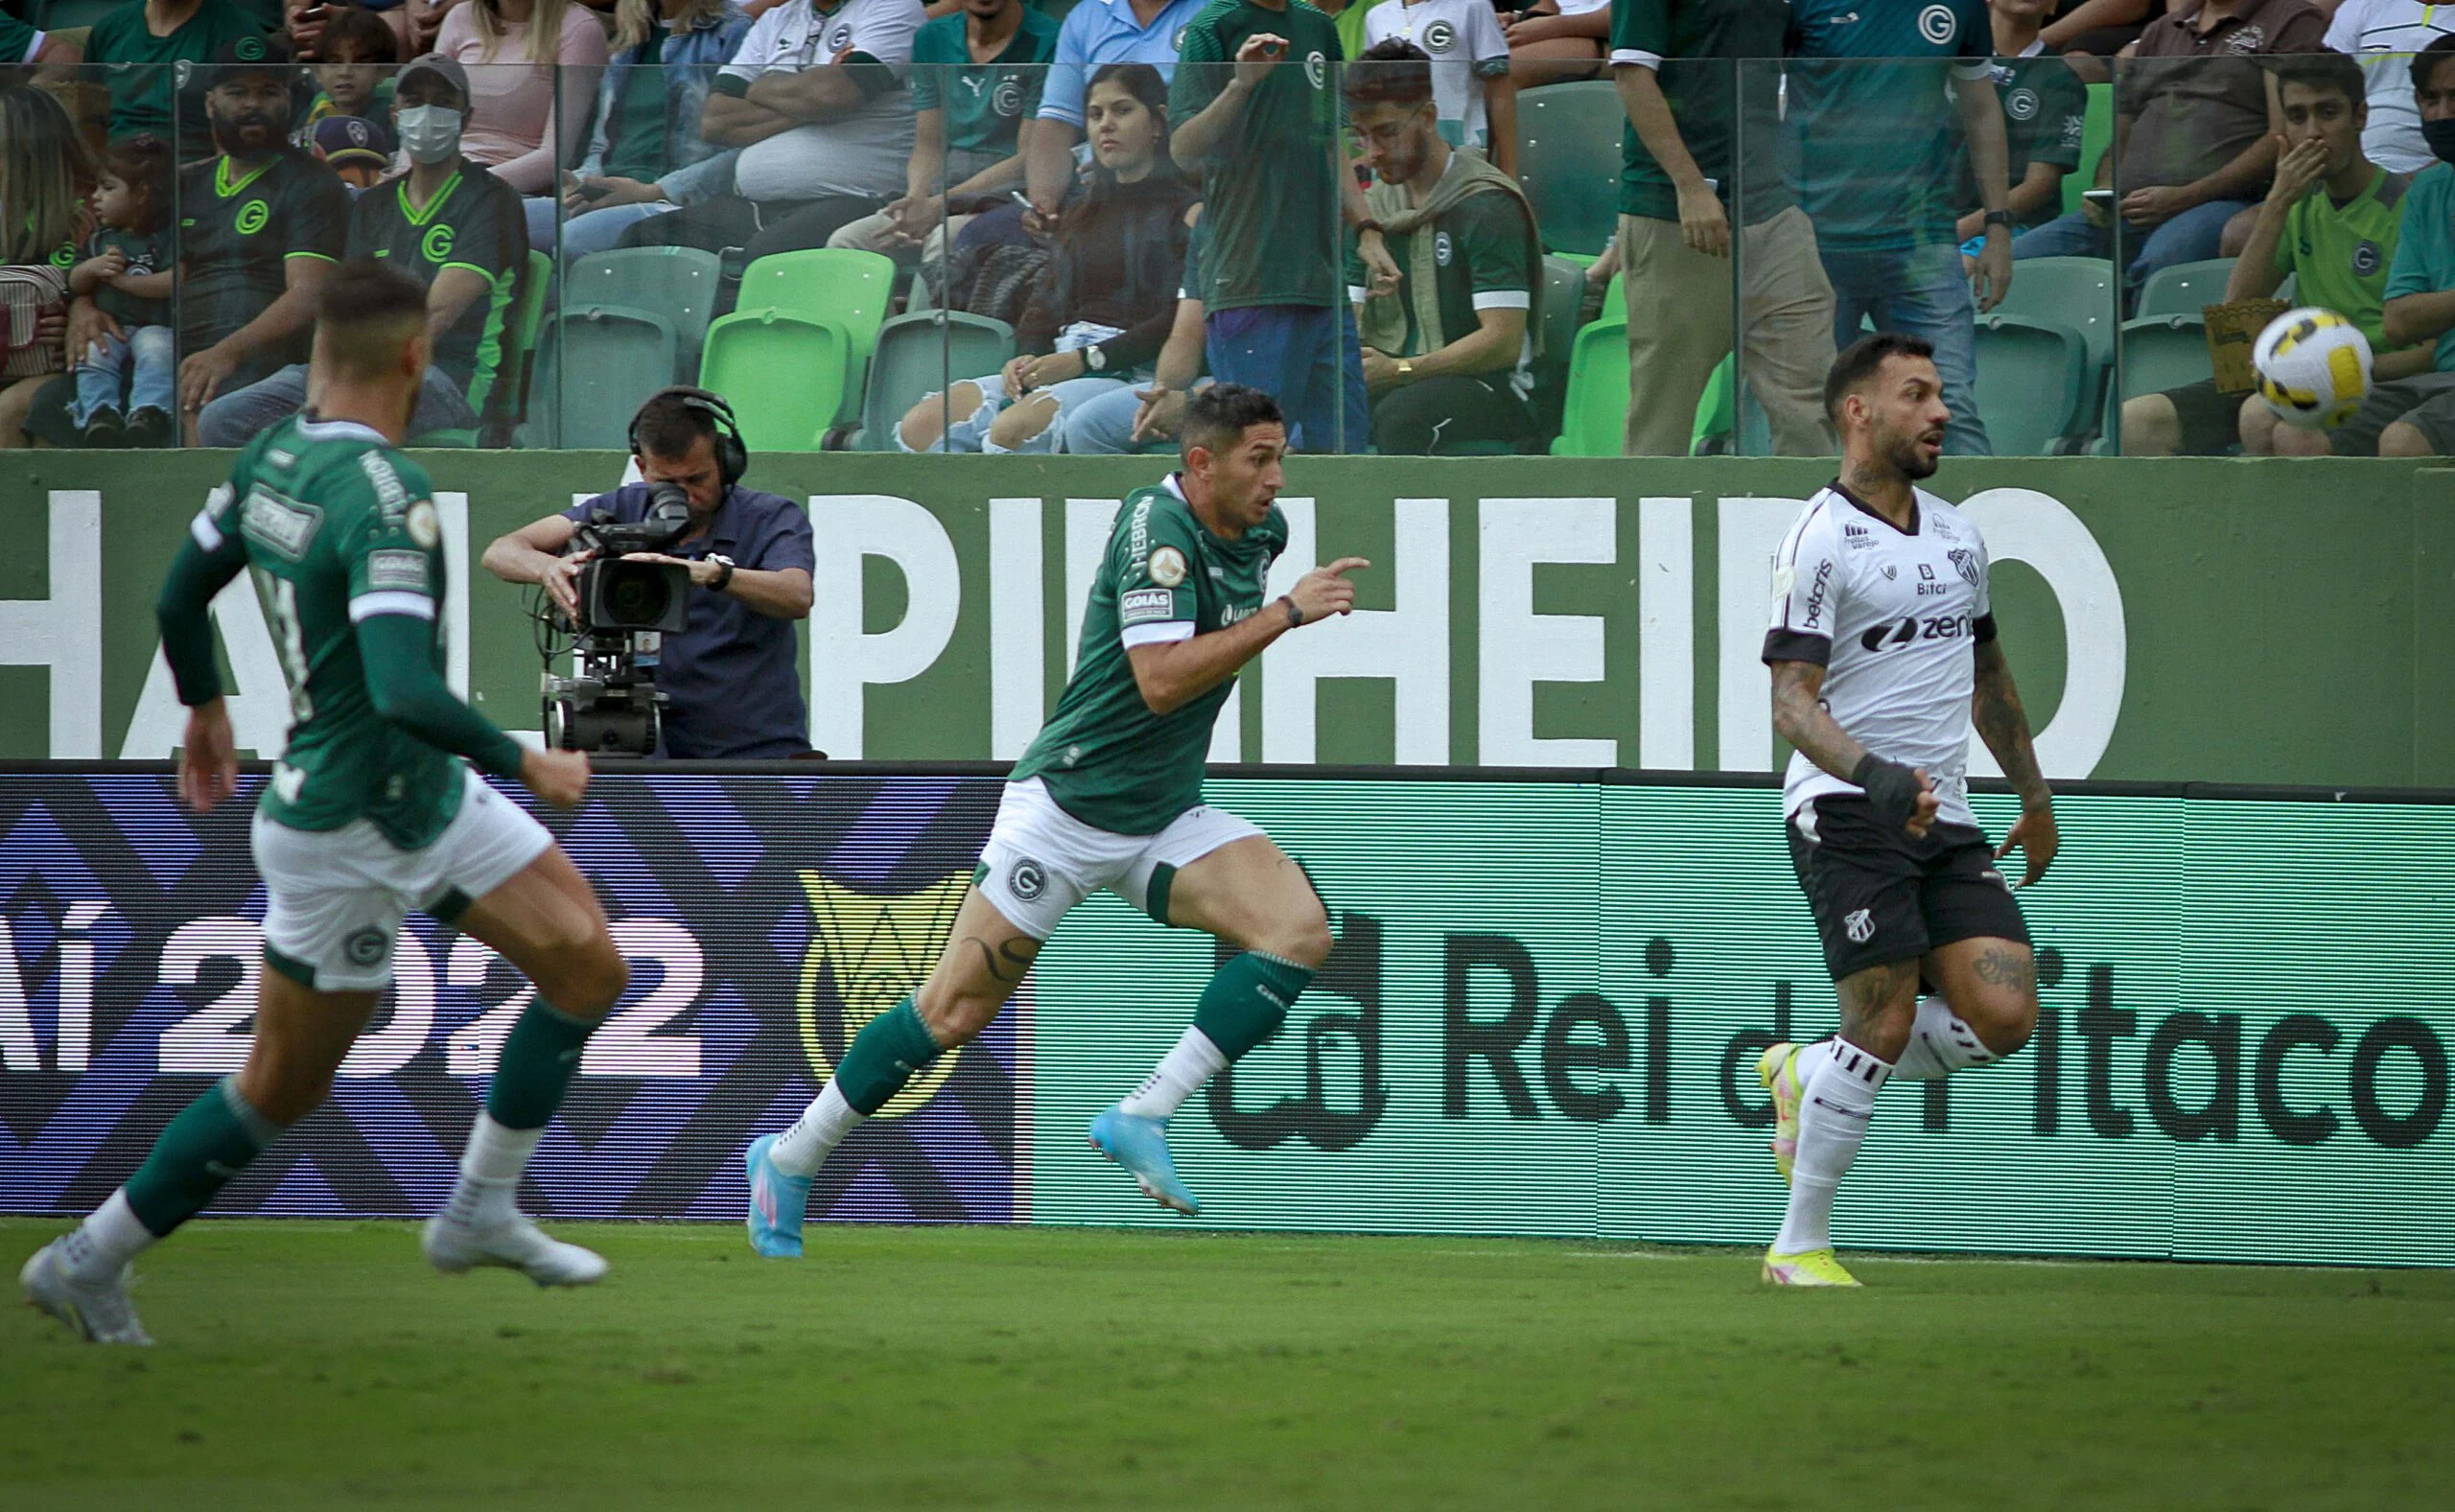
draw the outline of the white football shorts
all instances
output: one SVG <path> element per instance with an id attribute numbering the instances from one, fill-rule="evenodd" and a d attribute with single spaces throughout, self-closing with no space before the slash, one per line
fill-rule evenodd
<path id="1" fill-rule="evenodd" d="M 1092 893 L 1105 887 L 1164 924 L 1167 891 L 1176 872 L 1227 845 L 1263 831 L 1240 816 L 1203 804 L 1185 811 L 1155 836 L 1121 835 L 1099 829 L 1064 811 L 1037 777 L 1007 784 L 981 861 L 976 886 L 1010 922 L 1033 938 L 1045 942 L 1067 912 Z"/>

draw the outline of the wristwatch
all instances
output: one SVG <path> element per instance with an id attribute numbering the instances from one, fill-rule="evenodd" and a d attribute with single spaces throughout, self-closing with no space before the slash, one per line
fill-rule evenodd
<path id="1" fill-rule="evenodd" d="M 2009 229 L 2013 224 L 2014 217 L 2008 209 L 1986 211 L 1983 220 L 1984 226 L 1989 227 L 1999 225 Z"/>
<path id="2" fill-rule="evenodd" d="M 1386 227 L 1378 219 L 1368 218 L 1357 222 L 1353 228 L 1359 237 L 1366 232 L 1381 233 L 1386 236 Z"/>
<path id="3" fill-rule="evenodd" d="M 1080 349 L 1087 371 L 1096 373 L 1104 370 L 1107 361 L 1105 354 L 1098 344 L 1090 344 Z"/>
<path id="4" fill-rule="evenodd" d="M 709 586 L 712 591 L 721 593 L 726 591 L 735 573 L 736 564 L 730 557 L 719 554 L 711 554 L 705 559 L 717 565 L 719 569 L 718 575 Z"/>
<path id="5" fill-rule="evenodd" d="M 1281 600 L 1289 624 L 1293 627 L 1299 627 L 1305 623 L 1304 616 L 1291 595 L 1282 595 Z"/>
<path id="6" fill-rule="evenodd" d="M 1396 372 L 1398 379 L 1403 383 L 1412 382 L 1415 371 L 1413 360 L 1402 360 L 1397 363 Z"/>

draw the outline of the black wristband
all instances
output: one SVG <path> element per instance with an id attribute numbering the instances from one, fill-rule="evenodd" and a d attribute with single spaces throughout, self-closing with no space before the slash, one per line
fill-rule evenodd
<path id="1" fill-rule="evenodd" d="M 1913 815 L 1920 787 L 1914 769 L 1867 752 L 1855 768 L 1850 780 L 1861 788 L 1877 820 L 1886 825 L 1906 825 Z"/>
<path id="2" fill-rule="evenodd" d="M 1306 622 L 1302 612 L 1291 595 L 1282 595 L 1281 599 L 1287 618 L 1291 627 L 1300 627 Z"/>
<path id="3" fill-rule="evenodd" d="M 723 593 L 728 589 L 736 570 L 736 565 L 731 559 L 719 556 L 714 558 L 720 569 L 718 575 L 709 586 L 712 592 Z"/>

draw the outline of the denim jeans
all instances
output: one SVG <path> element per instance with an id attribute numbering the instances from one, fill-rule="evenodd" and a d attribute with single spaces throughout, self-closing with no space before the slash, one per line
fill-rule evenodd
<path id="1" fill-rule="evenodd" d="M 1369 407 L 1360 361 L 1360 341 L 1351 305 L 1335 308 L 1308 306 L 1247 306 L 1213 312 L 1206 319 L 1206 355 L 1211 374 L 1218 382 L 1247 384 L 1276 396 L 1286 417 L 1290 451 L 1364 454 L 1369 443 Z"/>
<path id="2" fill-rule="evenodd" d="M 177 413 L 175 332 L 169 326 L 138 326 L 127 328 L 127 340 L 105 335 L 76 365 L 76 397 L 70 411 L 71 421 L 81 429 L 101 409 L 119 410 L 124 417 L 140 408 L 153 408 L 170 417 Z"/>
<path id="3" fill-rule="evenodd" d="M 624 231 L 637 222 L 679 207 L 661 201 L 652 203 L 631 203 L 586 211 L 562 219 L 561 257 L 567 262 L 615 248 Z M 533 250 L 554 254 L 558 201 L 549 197 L 527 197 L 524 201 L 529 243 Z"/>
<path id="4" fill-rule="evenodd" d="M 1835 292 L 1835 346 L 1844 350 L 1862 336 L 1861 320 L 1871 320 L 1875 329 L 1920 337 L 1931 344 L 1951 415 L 1944 451 L 1952 455 L 1992 455 L 1991 443 L 1976 406 L 1976 311 L 1957 247 L 1943 243 L 1932 246 L 1844 252 L 1827 245 L 1820 248 L 1822 262 Z"/>
<path id="5" fill-rule="evenodd" d="M 199 444 L 208 447 L 236 448 L 304 407 L 309 367 L 294 363 L 253 384 L 220 395 L 204 407 L 198 419 Z M 454 381 L 438 369 L 429 366 L 409 430 L 412 437 L 433 430 L 475 428 L 479 420 Z"/>
<path id="6" fill-rule="evenodd" d="M 2219 257 L 2223 226 L 2251 202 L 2222 199 L 2197 206 L 2162 223 L 2143 237 L 2127 229 L 2123 244 L 2133 251 L 2126 272 L 2126 287 L 2135 289 L 2162 268 Z M 2116 247 L 2113 229 L 2092 224 L 2082 213 L 2074 212 L 2057 218 L 2018 236 L 2013 243 L 2014 259 L 2052 256 L 2111 257 Z"/>
<path id="7" fill-rule="evenodd" d="M 1069 454 L 1122 454 L 1177 451 L 1177 443 L 1173 435 L 1136 441 L 1131 432 L 1142 404 L 1137 391 L 1148 384 L 1137 383 L 1125 384 L 1065 407 L 1061 417 L 1064 430 L 1061 450 Z M 1206 385 L 1208 379 L 1196 382 L 1195 388 Z"/>

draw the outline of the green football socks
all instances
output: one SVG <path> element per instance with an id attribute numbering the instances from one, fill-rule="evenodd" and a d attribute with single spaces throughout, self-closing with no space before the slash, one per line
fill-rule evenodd
<path id="1" fill-rule="evenodd" d="M 507 1036 L 489 1085 L 486 1111 L 499 1125 L 513 1130 L 544 1128 L 558 1107 L 578 1066 L 587 1040 L 596 1027 L 596 1021 L 580 1019 L 555 1010 L 540 999 L 531 1002 Z"/>
<path id="2" fill-rule="evenodd" d="M 916 1075 L 936 1060 L 942 1050 L 919 1014 L 913 996 L 907 995 L 894 1008 L 873 1019 L 854 1036 L 835 1073 L 834 1083 L 851 1108 L 863 1116 L 874 1114 Z"/>
<path id="3" fill-rule="evenodd" d="M 1197 1006 L 1194 1023 L 1230 1062 L 1240 1058 L 1276 1034 L 1290 1006 L 1315 977 L 1314 969 L 1260 951 L 1246 951 L 1222 964 L 1205 988 Z"/>
<path id="4" fill-rule="evenodd" d="M 283 1131 L 239 1094 L 235 1077 L 225 1077 L 171 1121 L 124 1190 L 129 1209 L 151 1236 L 161 1238 L 204 1208 L 214 1197 Z"/>

